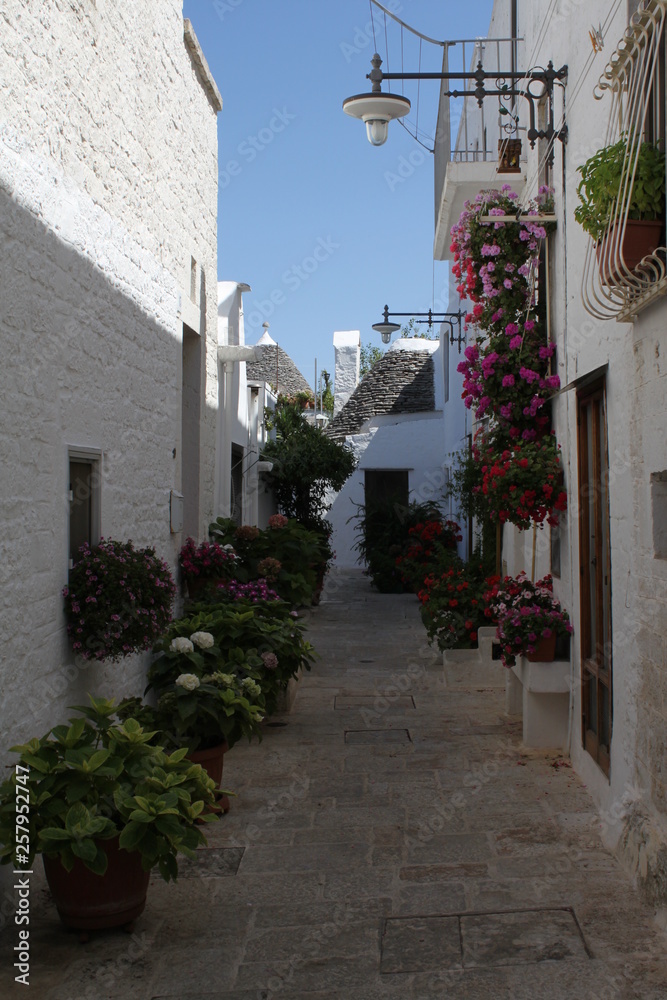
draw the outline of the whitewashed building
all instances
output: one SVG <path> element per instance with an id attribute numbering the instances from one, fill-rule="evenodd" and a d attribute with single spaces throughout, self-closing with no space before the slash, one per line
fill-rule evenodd
<path id="1" fill-rule="evenodd" d="M 580 163 L 624 134 L 629 137 L 630 165 L 641 140 L 657 142 L 665 150 L 665 1 L 574 4 L 571 0 L 496 0 L 484 58 L 499 52 L 492 39 L 517 35 L 515 51 L 500 48 L 503 69 L 567 65 L 567 79 L 555 87 L 554 108 L 556 129 L 567 126 L 567 144 L 553 140 L 554 168 L 548 168 L 549 145 L 542 139 L 531 150 L 527 142 L 529 102 L 517 99 L 524 161 L 515 178 L 521 203 L 537 194 L 539 184 L 550 183 L 555 191 L 556 232 L 551 236 L 541 292 L 548 297 L 549 321 L 562 388 L 553 401 L 553 422 L 563 453 L 569 508 L 558 533 L 503 530 L 503 569 L 512 574 L 531 569 L 535 543 L 535 577 L 552 571 L 556 593 L 572 617 L 569 725 L 565 747 L 600 810 L 599 829 L 637 876 L 649 899 L 659 908 L 667 905 L 667 492 L 666 256 L 665 239 L 639 271 L 616 260 L 617 276 L 612 283 L 601 278 L 593 243 L 574 219 Z M 493 150 L 498 128 L 498 98 L 484 100 L 485 120 L 473 100 L 469 101 L 458 135 L 462 153 L 436 163 L 436 257 L 447 256 L 448 234 L 465 198 L 498 184 L 496 156 L 474 155 L 481 150 Z M 547 123 L 548 101 L 537 101 L 537 127 Z M 626 225 L 623 204 L 617 212 L 621 226 Z"/>
<path id="2" fill-rule="evenodd" d="M 359 382 L 359 336 L 349 332 L 333 334 L 336 349 L 335 388 L 336 409 L 325 433 L 351 448 L 357 459 L 357 468 L 337 495 L 327 516 L 333 526 L 331 544 L 336 554 L 335 565 L 341 568 L 358 565 L 358 554 L 355 550 L 357 527 L 353 519 L 360 505 L 372 497 L 393 495 L 399 503 L 436 501 L 447 515 L 452 513 L 449 503 L 443 500 L 452 460 L 448 441 L 460 439 L 460 429 L 450 431 L 449 440 L 445 431 L 444 415 L 448 401 L 449 329 L 444 325 L 439 339 L 405 338 L 396 340 L 384 355 Z M 465 537 L 460 549 L 464 557 L 467 553 Z"/>
<path id="3" fill-rule="evenodd" d="M 269 517 L 276 511 L 273 496 L 262 475 L 269 468 L 261 460 L 261 449 L 270 437 L 265 414 L 274 410 L 278 394 L 268 375 L 275 375 L 276 365 L 264 356 L 269 341 L 273 344 L 267 330 L 255 347 L 245 345 L 243 294 L 252 290 L 247 284 L 221 280 L 218 284 L 218 359 L 220 366 L 219 387 L 217 484 L 215 509 L 217 515 L 234 518 L 238 523 L 266 527 Z"/>
<path id="4" fill-rule="evenodd" d="M 176 571 L 177 554 L 187 534 L 202 538 L 215 511 L 217 392 L 217 116 L 223 104 L 189 21 L 182 19 L 182 0 L 119 1 L 106 4 L 8 1 L 4 4 L 0 50 L 0 225 L 3 251 L 0 261 L 1 311 L 0 430 L 0 629 L 2 636 L 0 748 L 39 734 L 69 717 L 68 706 L 85 702 L 87 691 L 113 696 L 142 692 L 144 660 L 138 656 L 107 666 L 75 663 L 66 637 L 62 595 L 70 561 L 83 541 L 95 542 L 102 536 L 153 546 Z"/>

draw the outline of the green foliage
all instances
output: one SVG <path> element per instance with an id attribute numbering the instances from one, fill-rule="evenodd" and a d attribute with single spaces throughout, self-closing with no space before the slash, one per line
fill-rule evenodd
<path id="1" fill-rule="evenodd" d="M 597 242 L 604 236 L 609 226 L 615 204 L 632 170 L 632 163 L 626 160 L 627 152 L 626 136 L 622 136 L 616 143 L 602 149 L 577 168 L 582 177 L 577 190 L 580 202 L 575 211 L 575 219 Z M 634 180 L 628 204 L 628 219 L 662 219 L 665 212 L 665 154 L 651 143 L 643 142 L 639 148 Z"/>
<path id="2" fill-rule="evenodd" d="M 410 588 L 403 583 L 400 566 L 396 563 L 410 537 L 410 529 L 433 516 L 439 516 L 439 509 L 433 502 L 419 503 L 412 501 L 406 506 L 390 498 L 357 506 L 357 513 L 350 519 L 357 521 L 355 548 L 367 566 L 367 571 L 374 586 L 382 593 L 400 593 Z"/>
<path id="3" fill-rule="evenodd" d="M 305 627 L 285 601 L 249 602 L 238 601 L 233 603 L 195 605 L 191 616 L 174 621 L 158 649 L 159 654 L 149 669 L 149 687 L 159 691 L 168 689 L 180 674 L 190 672 L 201 678 L 214 670 L 236 675 L 241 685 L 247 676 L 258 683 L 263 694 L 255 701 L 269 715 L 274 709 L 279 694 L 302 667 L 309 670 L 315 655 L 313 647 L 305 638 Z M 213 645 L 206 649 L 197 648 L 186 654 L 175 654 L 171 647 L 173 639 L 187 637 L 196 645 L 195 637 L 203 633 L 213 636 Z M 244 721 L 242 713 L 237 726 L 232 718 L 225 726 L 225 736 L 230 746 L 243 735 L 249 735 L 240 724 Z"/>
<path id="4" fill-rule="evenodd" d="M 362 344 L 360 350 L 360 378 L 362 378 L 384 357 L 385 351 L 376 345 L 370 344 Z"/>
<path id="5" fill-rule="evenodd" d="M 324 387 L 321 394 L 321 408 L 324 413 L 330 417 L 333 417 L 334 401 L 334 395 L 331 378 L 330 374 L 326 370 L 322 370 L 321 374 L 321 378 L 324 383 Z"/>
<path id="6" fill-rule="evenodd" d="M 222 545 L 232 545 L 237 556 L 234 566 L 234 577 L 244 583 L 261 577 L 264 571 L 263 564 L 268 559 L 276 559 L 281 566 L 271 574 L 271 587 L 290 605 L 307 605 L 311 603 L 320 577 L 325 571 L 332 554 L 329 544 L 330 524 L 323 520 L 318 528 L 312 530 L 292 518 L 285 519 L 279 515 L 271 518 L 267 529 L 263 530 L 248 526 L 238 527 L 232 519 L 219 517 L 209 525 L 209 535 Z"/>
<path id="7" fill-rule="evenodd" d="M 117 708 L 112 702 L 90 696 L 91 707 L 76 707 L 82 716 L 69 719 L 69 725 L 58 725 L 42 737 L 10 749 L 20 755 L 20 767 L 0 787 L 0 861 L 15 864 L 18 857 L 30 867 L 36 853 L 58 856 L 68 872 L 78 857 L 94 873 L 103 874 L 108 866 L 103 842 L 119 835 L 121 849 L 140 852 L 144 871 L 156 866 L 164 880 L 176 879 L 178 851 L 194 858 L 194 849 L 206 842 L 198 822 L 216 818 L 203 809 L 215 803 L 214 786 L 200 766 L 184 760 L 185 749 L 169 754 L 153 743 L 154 733 L 145 731 L 137 720 L 129 718 L 120 724 L 115 718 Z M 18 822 L 17 789 L 25 788 L 21 777 L 29 769 L 27 784 L 30 805 L 26 826 Z M 21 841 L 23 831 L 28 833 L 27 841 Z"/>
<path id="8" fill-rule="evenodd" d="M 267 475 L 267 481 L 283 514 L 298 521 L 307 528 L 321 531 L 325 530 L 324 515 L 329 506 L 324 498 L 328 490 L 339 491 L 355 469 L 355 458 L 350 450 L 327 436 L 319 427 L 304 420 L 300 409 L 294 404 L 280 401 L 275 412 L 276 440 L 268 442 L 262 455 L 273 462 L 273 471 Z"/>

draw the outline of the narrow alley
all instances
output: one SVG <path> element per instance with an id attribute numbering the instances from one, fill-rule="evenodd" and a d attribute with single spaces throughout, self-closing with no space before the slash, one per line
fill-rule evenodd
<path id="1" fill-rule="evenodd" d="M 504 715 L 503 689 L 446 689 L 440 659 L 427 646 L 413 595 L 377 595 L 359 571 L 345 571 L 329 579 L 321 605 L 310 612 L 309 634 L 320 655 L 311 673 L 303 677 L 291 712 L 268 721 L 262 742 L 238 746 L 226 759 L 223 785 L 237 793 L 227 816 L 209 828 L 209 843 L 195 862 L 183 862 L 176 885 L 152 879 L 146 908 L 132 934 L 106 932 L 83 944 L 62 929 L 42 882 L 35 886 L 31 996 L 52 1000 L 336 1000 L 507 998 L 514 1000 L 665 1000 L 665 942 L 648 909 L 599 837 L 600 818 L 568 762 L 554 753 L 522 750 L 517 726 Z"/>

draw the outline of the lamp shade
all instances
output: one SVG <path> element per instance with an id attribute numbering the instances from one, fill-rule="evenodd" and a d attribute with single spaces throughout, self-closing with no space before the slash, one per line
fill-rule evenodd
<path id="1" fill-rule="evenodd" d="M 402 96 L 378 92 L 352 96 L 343 102 L 343 111 L 347 114 L 363 121 L 366 125 L 368 138 L 372 145 L 380 146 L 386 141 L 389 121 L 404 116 L 410 111 L 411 105 L 410 101 Z"/>

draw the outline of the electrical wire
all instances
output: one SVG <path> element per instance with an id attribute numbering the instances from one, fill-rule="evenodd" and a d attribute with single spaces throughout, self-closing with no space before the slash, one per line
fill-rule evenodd
<path id="1" fill-rule="evenodd" d="M 441 46 L 446 46 L 448 42 L 431 38 L 413 28 L 385 7 L 377 0 L 368 0 L 384 12 L 385 16 L 387 15 L 400 24 L 413 34 L 433 44 Z"/>
<path id="2" fill-rule="evenodd" d="M 371 20 L 372 31 L 373 35 L 374 47 L 374 52 L 377 52 L 377 46 L 375 29 L 373 8 L 371 0 L 369 0 L 369 5 Z"/>

